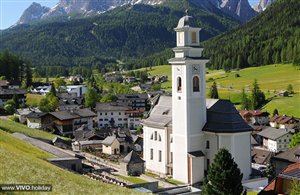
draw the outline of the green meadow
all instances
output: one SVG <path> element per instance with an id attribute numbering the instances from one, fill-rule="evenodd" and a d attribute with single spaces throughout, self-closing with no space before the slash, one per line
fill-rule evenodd
<path id="1" fill-rule="evenodd" d="M 24 134 L 28 136 L 30 136 L 42 138 L 50 140 L 54 140 L 53 139 L 58 136 L 45 131 L 30 128 L 25 125 L 13 121 L 2 119 L 0 119 L 0 129 L 1 129 L 10 133 L 14 133 L 16 132 Z M 63 139 L 67 139 L 69 138 L 65 138 Z"/>
<path id="2" fill-rule="evenodd" d="M 220 70 L 206 70 L 208 74 L 206 75 L 207 87 L 207 96 L 209 93 L 209 89 L 215 80 L 217 84 L 220 99 L 228 99 L 238 106 L 241 100 L 241 90 L 244 88 L 249 96 L 254 79 L 257 79 L 260 88 L 265 94 L 267 98 L 275 98 L 262 109 L 271 112 L 276 108 L 280 111 L 280 114 L 292 115 L 295 116 L 300 117 L 300 102 L 299 98 L 300 88 L 300 70 L 296 68 L 291 64 L 277 64 L 275 65 L 270 65 L 258 67 L 253 67 L 230 72 L 231 73 L 226 73 Z M 169 81 L 162 84 L 162 91 L 171 92 L 172 88 L 171 84 L 172 80 L 171 65 L 153 66 L 151 70 L 148 68 L 148 72 L 150 76 L 163 75 L 168 75 Z M 292 97 L 273 97 L 280 91 L 286 90 L 289 84 L 291 84 L 295 93 Z"/>
<path id="3" fill-rule="evenodd" d="M 27 93 L 26 96 L 26 105 L 31 107 L 35 107 L 39 106 L 40 102 L 45 96 L 36 94 L 31 94 Z"/>
<path id="4" fill-rule="evenodd" d="M 138 194 L 134 191 L 113 185 L 103 183 L 99 181 L 92 180 L 84 176 L 69 172 L 47 162 L 46 158 L 52 158 L 53 156 L 25 142 L 14 137 L 8 133 L 0 130 L 0 165 L 1 163 L 0 180 L 1 184 L 52 184 L 52 193 L 57 194 Z"/>

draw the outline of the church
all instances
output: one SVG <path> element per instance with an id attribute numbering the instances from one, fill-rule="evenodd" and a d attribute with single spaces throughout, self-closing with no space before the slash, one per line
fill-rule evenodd
<path id="1" fill-rule="evenodd" d="M 163 177 L 169 176 L 178 181 L 189 184 L 194 184 L 203 181 L 205 175 L 217 152 L 221 148 L 225 148 L 229 150 L 240 169 L 243 174 L 243 179 L 247 179 L 251 173 L 251 168 L 250 139 L 251 127 L 246 124 L 230 101 L 226 100 L 210 99 L 206 99 L 206 82 L 205 77 L 206 71 L 205 66 L 208 61 L 202 57 L 203 48 L 200 48 L 200 28 L 195 27 L 192 17 L 187 15 L 179 20 L 178 25 L 175 29 L 176 33 L 177 45 L 173 50 L 176 56 L 168 61 L 172 66 L 172 96 L 160 96 L 155 106 L 152 108 L 148 117 L 143 120 L 144 140 L 144 156 L 146 171 L 152 172 L 158 174 Z"/>

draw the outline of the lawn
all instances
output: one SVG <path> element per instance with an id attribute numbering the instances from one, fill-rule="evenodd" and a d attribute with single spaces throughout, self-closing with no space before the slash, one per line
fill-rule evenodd
<path id="1" fill-rule="evenodd" d="M 10 134 L 0 130 L 0 164 L 1 168 L 0 175 L 0 184 L 50 184 L 53 186 L 52 193 L 57 194 L 138 194 L 131 190 L 113 185 L 105 184 L 101 182 L 92 180 L 84 176 L 66 171 L 47 162 L 45 159 L 53 157 L 53 156 L 33 146 L 10 135 Z"/>
<path id="2" fill-rule="evenodd" d="M 30 93 L 26 94 L 26 105 L 32 107 L 36 107 L 40 104 L 41 98 L 42 100 L 45 96 L 34 94 L 28 94 Z"/>
<path id="3" fill-rule="evenodd" d="M 51 134 L 51 133 L 40 130 L 30 128 L 25 125 L 12 121 L 8 120 L 0 119 L 0 128 L 6 131 L 11 133 L 18 132 L 26 135 L 31 136 L 52 140 L 56 137 L 59 135 L 57 135 Z"/>
<path id="4" fill-rule="evenodd" d="M 228 73 L 218 70 L 207 70 L 208 74 L 206 75 L 207 85 L 207 98 L 213 81 L 217 83 L 219 95 L 219 99 L 227 99 L 233 102 L 239 109 L 239 104 L 241 100 L 241 91 L 243 87 L 249 96 L 250 95 L 251 85 L 256 78 L 260 87 L 264 92 L 267 99 L 268 98 L 272 97 L 281 90 L 286 90 L 288 83 L 292 85 L 294 90 L 297 94 L 292 97 L 281 97 L 275 98 L 262 109 L 272 112 L 276 107 L 280 112 L 280 114 L 285 114 L 300 117 L 300 70 L 295 68 L 292 64 L 278 64 L 276 65 L 272 65 L 242 69 L 241 70 Z M 164 65 L 162 66 L 158 66 L 152 67 L 152 70 L 147 69 L 152 76 L 159 75 L 168 75 L 169 81 L 161 84 L 163 90 L 167 92 L 172 92 L 172 88 L 171 65 Z M 240 77 L 236 77 L 237 73 Z"/>
<path id="5" fill-rule="evenodd" d="M 272 65 L 257 67 L 243 69 L 235 72 L 220 74 L 213 75 L 211 76 L 207 76 L 207 80 L 211 78 L 215 80 L 219 88 L 232 88 L 240 91 L 243 87 L 247 90 L 251 89 L 251 85 L 255 79 L 257 79 L 261 89 L 265 92 L 269 91 L 272 92 L 278 92 L 281 90 L 286 90 L 288 84 L 292 84 L 295 92 L 300 92 L 300 70 L 295 68 L 292 64 L 282 64 L 278 65 Z M 206 83 L 210 86 L 213 81 Z M 235 74 L 239 74 L 240 77 L 236 77 Z"/>
<path id="6" fill-rule="evenodd" d="M 276 97 L 270 102 L 263 107 L 263 110 L 267 111 L 272 114 L 272 113 L 276 107 L 278 110 L 280 115 L 284 115 L 300 117 L 300 93 L 297 94 L 295 94 L 291 97 L 282 97 L 280 96 Z"/>
<path id="7" fill-rule="evenodd" d="M 128 177 L 120 175 L 117 175 L 117 177 L 118 177 L 125 180 L 135 184 L 147 183 L 148 182 L 144 180 L 139 178 L 140 177 L 136 177 L 130 176 Z"/>

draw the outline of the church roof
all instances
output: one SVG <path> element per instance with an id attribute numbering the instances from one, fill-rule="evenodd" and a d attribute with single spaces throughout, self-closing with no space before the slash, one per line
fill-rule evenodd
<path id="1" fill-rule="evenodd" d="M 252 128 L 245 122 L 231 102 L 228 100 L 208 99 L 206 100 L 207 114 L 207 122 L 204 127 L 203 131 L 219 133 L 238 133 L 243 132 L 252 131 Z M 143 124 L 152 127 L 157 128 L 172 127 L 172 96 L 161 96 L 157 105 L 153 109 L 147 119 L 143 120 Z"/>
<path id="2" fill-rule="evenodd" d="M 207 122 L 202 130 L 205 131 L 219 133 L 236 133 L 243 132 L 252 131 L 252 129 L 242 118 L 239 113 L 233 105 L 229 100 L 209 100 L 208 98 L 207 103 Z"/>
<path id="3" fill-rule="evenodd" d="M 144 125 L 149 126 L 156 128 L 162 128 L 166 127 L 171 126 L 172 120 L 172 97 L 170 96 L 160 96 L 159 99 L 158 103 L 152 110 L 149 117 L 142 122 Z"/>

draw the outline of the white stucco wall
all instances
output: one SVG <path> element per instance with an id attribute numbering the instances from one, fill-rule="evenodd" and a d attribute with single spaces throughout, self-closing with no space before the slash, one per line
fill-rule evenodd
<path id="1" fill-rule="evenodd" d="M 146 162 L 146 169 L 153 172 L 163 175 L 167 174 L 167 155 L 168 157 L 167 149 L 167 142 L 166 144 L 167 138 L 167 133 L 166 129 L 161 129 L 144 126 L 144 151 L 143 156 L 144 154 L 144 159 Z M 159 151 L 161 151 L 161 162 L 159 162 Z M 153 159 L 151 159 L 151 149 L 153 149 Z M 155 141 L 155 130 L 157 133 L 157 138 Z M 161 137 L 161 141 L 159 141 L 159 136 Z M 151 139 L 152 134 L 153 138 Z"/>
<path id="2" fill-rule="evenodd" d="M 33 118 L 27 118 L 27 125 L 29 128 L 40 129 L 41 127 L 41 119 Z"/>

